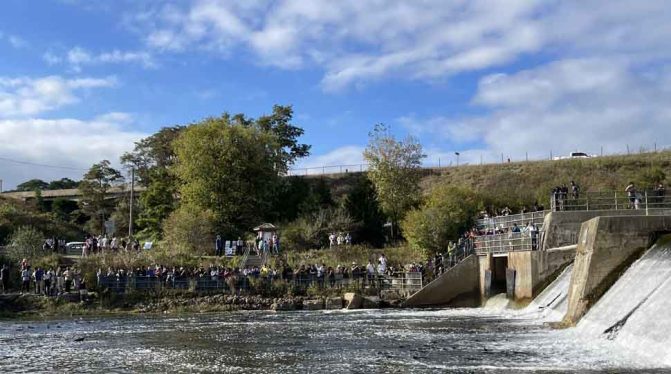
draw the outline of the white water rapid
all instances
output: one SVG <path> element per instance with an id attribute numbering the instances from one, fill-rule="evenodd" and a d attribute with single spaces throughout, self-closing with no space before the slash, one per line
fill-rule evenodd
<path id="1" fill-rule="evenodd" d="M 641 355 L 659 360 L 666 365 L 671 365 L 671 236 L 667 235 L 661 239 L 633 264 L 587 313 L 578 324 L 577 331 L 582 334 L 597 338 L 612 340 L 621 343 L 634 350 Z"/>

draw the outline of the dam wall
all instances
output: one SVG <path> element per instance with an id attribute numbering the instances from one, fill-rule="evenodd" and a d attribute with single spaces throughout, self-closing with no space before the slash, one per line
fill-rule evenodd
<path id="1" fill-rule="evenodd" d="M 633 263 L 654 241 L 660 234 L 671 232 L 671 216 L 609 216 L 594 218 L 582 224 L 569 288 L 568 301 L 568 310 L 563 320 L 564 324 L 572 325 L 578 322 L 581 318 L 617 280 L 627 267 Z"/>
<path id="2" fill-rule="evenodd" d="M 543 227 L 544 232 L 542 240 L 541 247 L 544 250 L 576 244 L 582 223 L 596 217 L 605 216 L 645 216 L 647 213 L 653 215 L 671 215 L 671 209 L 655 209 L 647 212 L 643 209 L 638 210 L 626 209 L 620 210 L 601 210 L 579 211 L 565 211 L 551 212 L 546 215 L 544 220 Z"/>
<path id="3" fill-rule="evenodd" d="M 514 270 L 514 299 L 517 301 L 530 301 L 542 291 L 544 287 L 555 278 L 560 270 L 573 261 L 575 256 L 576 246 L 575 245 L 544 251 L 530 251 L 510 252 L 508 255 L 508 269 Z"/>
<path id="4" fill-rule="evenodd" d="M 479 304 L 478 289 L 479 285 L 478 276 L 478 261 L 477 256 L 471 255 L 453 267 L 449 269 L 439 277 L 408 298 L 403 305 L 409 307 L 452 305 L 464 303 L 471 306 L 476 306 Z"/>

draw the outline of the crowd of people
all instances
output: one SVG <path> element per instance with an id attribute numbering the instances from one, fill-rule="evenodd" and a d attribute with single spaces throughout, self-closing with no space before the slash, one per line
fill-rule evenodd
<path id="1" fill-rule="evenodd" d="M 59 295 L 73 291 L 86 290 L 86 283 L 81 271 L 76 268 L 65 267 L 49 268 L 35 267 L 33 268 L 27 259 L 23 259 L 20 264 L 19 272 L 20 286 L 21 293 L 32 293 L 40 295 L 51 296 Z M 5 264 L 0 269 L 0 282 L 2 286 L 2 292 L 5 293 L 9 291 L 9 278 L 10 280 L 9 268 Z"/>
<path id="2" fill-rule="evenodd" d="M 207 282 L 213 282 L 218 287 L 225 285 L 231 288 L 239 288 L 249 284 L 249 278 L 271 281 L 276 280 L 282 280 L 305 286 L 315 284 L 321 287 L 343 286 L 356 282 L 363 286 L 372 285 L 376 282 L 396 276 L 400 272 L 424 272 L 424 265 L 411 263 L 405 266 L 397 265 L 390 266 L 385 255 L 381 254 L 375 263 L 370 261 L 365 265 L 360 265 L 354 262 L 349 266 L 342 265 L 328 266 L 324 263 L 309 264 L 292 267 L 281 261 L 274 267 L 267 265 L 238 268 L 216 266 L 187 268 L 183 267 L 168 267 L 160 265 L 153 265 L 145 268 L 125 269 L 99 269 L 97 273 L 97 284 L 106 287 L 114 287 L 120 283 L 125 285 L 130 278 L 134 279 L 136 287 L 148 284 L 153 285 L 159 285 L 170 288 L 186 288 L 189 280 L 193 280 L 198 284 L 204 284 L 207 288 Z"/>

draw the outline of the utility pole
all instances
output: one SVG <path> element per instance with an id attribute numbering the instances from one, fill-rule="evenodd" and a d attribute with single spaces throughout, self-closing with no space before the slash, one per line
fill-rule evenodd
<path id="1" fill-rule="evenodd" d="M 134 193 L 134 167 L 131 167 L 131 185 L 130 194 L 129 215 L 129 237 L 130 239 L 133 235 L 133 215 Z"/>

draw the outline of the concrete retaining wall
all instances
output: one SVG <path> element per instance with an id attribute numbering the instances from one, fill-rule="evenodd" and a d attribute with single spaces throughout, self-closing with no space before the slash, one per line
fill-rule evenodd
<path id="1" fill-rule="evenodd" d="M 541 248 L 545 250 L 576 244 L 578 236 L 582 223 L 596 217 L 605 216 L 635 216 L 646 215 L 646 210 L 632 210 L 624 209 L 622 210 L 604 210 L 582 211 L 574 211 L 552 212 L 546 215 L 543 224 L 544 235 Z M 671 215 L 671 209 L 657 209 L 649 211 L 651 215 Z"/>
<path id="2" fill-rule="evenodd" d="M 583 223 L 581 227 L 572 276 L 569 288 L 568 303 L 568 310 L 563 320 L 564 324 L 575 324 L 585 313 L 610 287 L 625 269 L 649 247 L 658 234 L 671 232 L 671 216 L 626 216 L 616 217 L 610 216 L 595 218 Z"/>
<path id="3" fill-rule="evenodd" d="M 536 251 L 510 252 L 508 255 L 508 269 L 515 269 L 515 282 L 514 297 L 516 301 L 529 301 L 539 294 L 558 274 L 560 270 L 573 261 L 575 254 L 576 246 L 569 246 L 545 251 Z"/>
<path id="4" fill-rule="evenodd" d="M 476 255 L 471 255 L 461 262 L 447 271 L 439 277 L 411 296 L 405 301 L 404 306 L 410 307 L 429 306 L 448 305 L 457 301 L 462 298 L 467 298 L 475 296 L 477 300 L 479 282 L 478 279 L 478 259 Z"/>

